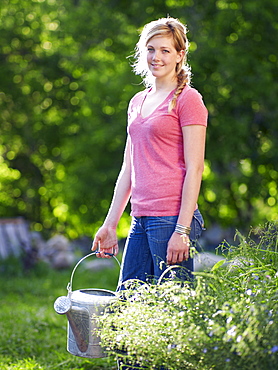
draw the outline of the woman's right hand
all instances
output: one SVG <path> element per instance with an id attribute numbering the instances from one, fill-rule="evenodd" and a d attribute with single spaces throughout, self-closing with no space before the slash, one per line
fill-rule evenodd
<path id="1" fill-rule="evenodd" d="M 119 250 L 118 245 L 118 241 L 115 229 L 110 227 L 106 226 L 103 225 L 97 232 L 94 238 L 92 245 L 92 251 L 96 251 L 99 252 L 95 255 L 100 258 L 111 258 L 111 255 L 117 255 Z"/>

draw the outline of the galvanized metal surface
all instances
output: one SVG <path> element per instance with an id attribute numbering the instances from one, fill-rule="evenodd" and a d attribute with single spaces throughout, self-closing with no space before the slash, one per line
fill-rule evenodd
<path id="1" fill-rule="evenodd" d="M 66 314 L 68 319 L 68 331 L 67 350 L 72 354 L 80 357 L 95 358 L 106 357 L 105 351 L 100 344 L 100 338 L 97 334 L 98 327 L 96 318 L 103 314 L 106 309 L 117 299 L 116 293 L 109 290 L 101 289 L 84 289 L 73 291 L 71 290 L 73 277 L 75 271 L 78 265 L 86 258 L 96 253 L 91 253 L 80 260 L 74 268 L 71 277 L 70 282 L 67 287 L 68 291 L 68 295 L 57 298 L 54 304 L 55 311 L 59 314 Z"/>

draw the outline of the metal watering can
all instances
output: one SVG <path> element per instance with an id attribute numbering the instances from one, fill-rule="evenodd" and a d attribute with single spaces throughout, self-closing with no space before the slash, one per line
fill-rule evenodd
<path id="1" fill-rule="evenodd" d="M 100 337 L 96 334 L 97 324 L 93 316 L 100 316 L 111 303 L 116 300 L 116 293 L 105 289 L 84 289 L 72 291 L 72 281 L 76 269 L 83 260 L 90 256 L 91 256 L 97 253 L 93 252 L 82 258 L 75 266 L 72 272 L 70 280 L 67 287 L 68 295 L 57 298 L 54 304 L 54 308 L 57 313 L 62 315 L 66 313 L 68 320 L 68 326 L 67 349 L 71 354 L 81 357 L 94 358 L 100 358 L 106 356 L 104 349 L 100 346 Z M 114 257 L 120 266 L 119 262 L 115 256 L 110 255 Z"/>

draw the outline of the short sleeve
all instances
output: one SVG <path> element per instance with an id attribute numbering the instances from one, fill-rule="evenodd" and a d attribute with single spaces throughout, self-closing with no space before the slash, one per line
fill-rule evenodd
<path id="1" fill-rule="evenodd" d="M 183 91 L 178 98 L 177 103 L 177 107 L 176 107 L 179 120 L 181 127 L 191 125 L 198 125 L 207 126 L 208 114 L 207 108 L 205 106 L 202 96 L 195 88 L 190 88 Z"/>

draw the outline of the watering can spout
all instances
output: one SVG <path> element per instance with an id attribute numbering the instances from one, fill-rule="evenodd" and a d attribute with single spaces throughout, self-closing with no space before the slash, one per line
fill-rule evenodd
<path id="1" fill-rule="evenodd" d="M 56 312 L 57 313 L 62 315 L 63 314 L 67 314 L 71 308 L 71 301 L 69 297 L 67 296 L 60 296 L 62 297 L 58 297 L 54 303 L 54 309 Z"/>
<path id="2" fill-rule="evenodd" d="M 76 306 L 72 306 L 70 298 L 65 296 L 60 296 L 62 297 L 57 298 L 54 304 L 54 308 L 57 313 L 62 315 L 66 314 L 70 327 L 75 339 L 76 343 L 78 347 L 81 352 L 86 352 L 88 348 L 89 338 L 89 332 L 86 327 L 81 322 L 88 322 L 89 318 L 89 314 L 88 309 Z"/>

